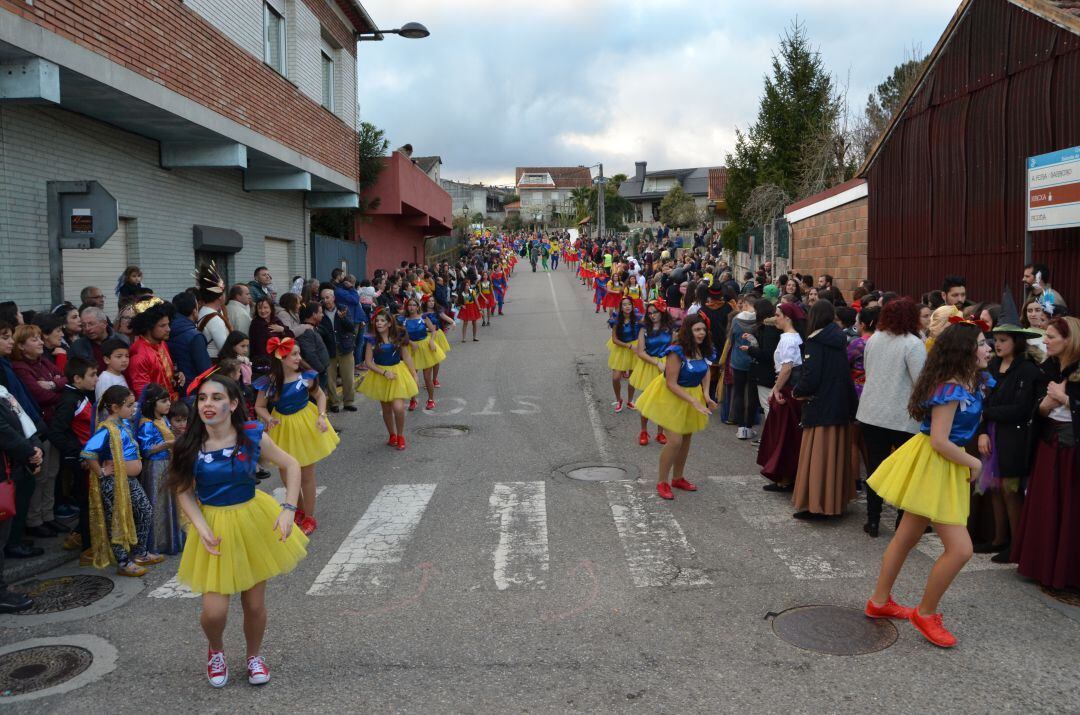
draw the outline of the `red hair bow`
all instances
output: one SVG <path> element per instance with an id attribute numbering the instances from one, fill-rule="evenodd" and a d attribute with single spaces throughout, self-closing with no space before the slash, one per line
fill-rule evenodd
<path id="1" fill-rule="evenodd" d="M 979 319 L 966 318 L 954 315 L 949 318 L 949 324 L 965 324 L 977 327 L 984 333 L 991 331 L 991 326 L 983 320 Z"/>
<path id="2" fill-rule="evenodd" d="M 289 337 L 281 338 L 275 336 L 268 340 L 266 348 L 268 353 L 275 356 L 279 359 L 283 359 L 291 354 L 295 346 L 295 340 Z"/>
<path id="3" fill-rule="evenodd" d="M 218 366 L 213 366 L 191 380 L 186 389 L 186 394 L 189 396 L 193 395 L 198 389 L 201 384 L 214 374 L 218 370 Z"/>

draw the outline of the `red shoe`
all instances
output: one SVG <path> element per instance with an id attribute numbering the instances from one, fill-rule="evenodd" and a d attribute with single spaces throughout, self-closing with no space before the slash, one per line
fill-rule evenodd
<path id="1" fill-rule="evenodd" d="M 697 487 L 684 478 L 679 478 L 671 482 L 671 486 L 674 488 L 686 491 L 696 491 Z"/>
<path id="2" fill-rule="evenodd" d="M 306 536 L 310 536 L 317 528 L 317 521 L 312 517 L 306 515 L 300 525 L 300 530 Z"/>
<path id="3" fill-rule="evenodd" d="M 251 685 L 261 685 L 267 683 L 270 678 L 268 667 L 260 656 L 251 656 L 247 661 L 248 680 Z"/>
<path id="4" fill-rule="evenodd" d="M 649 436 L 647 430 L 642 430 L 639 436 L 639 445 L 644 446 L 649 443 Z"/>
<path id="5" fill-rule="evenodd" d="M 405 451 L 406 447 L 405 439 L 403 435 L 399 435 L 398 437 L 396 446 L 399 451 Z"/>
<path id="6" fill-rule="evenodd" d="M 614 403 L 614 411 L 616 414 L 621 413 L 624 404 L 622 400 L 619 400 Z"/>
<path id="7" fill-rule="evenodd" d="M 301 509 L 296 509 L 294 513 L 294 523 L 299 526 L 305 518 L 305 512 Z"/>
<path id="8" fill-rule="evenodd" d="M 436 406 L 436 402 L 432 399 L 428 399 L 426 403 L 425 409 L 428 410 L 433 410 Z"/>
<path id="9" fill-rule="evenodd" d="M 956 645 L 957 640 L 943 625 L 942 616 L 939 612 L 925 617 L 919 614 L 917 608 L 912 608 L 909 620 L 916 629 L 929 641 L 938 647 L 949 648 Z"/>
<path id="10" fill-rule="evenodd" d="M 409 411 L 413 411 L 417 408 L 418 404 L 417 400 L 415 398 L 411 398 L 409 403 L 408 408 Z"/>
<path id="11" fill-rule="evenodd" d="M 627 401 L 626 406 L 628 409 L 632 410 L 636 410 L 636 404 L 632 401 Z"/>
<path id="12" fill-rule="evenodd" d="M 223 687 L 227 684 L 228 678 L 228 668 L 224 656 L 223 651 L 216 651 L 208 649 L 207 677 L 212 687 L 217 688 Z"/>
<path id="13" fill-rule="evenodd" d="M 666 482 L 659 482 L 657 485 L 657 492 L 660 497 L 667 500 L 671 500 L 675 497 L 672 492 L 671 485 Z"/>
<path id="14" fill-rule="evenodd" d="M 397 435 L 392 434 L 391 436 L 390 434 L 387 444 L 389 446 L 396 447 L 397 443 Z"/>
<path id="15" fill-rule="evenodd" d="M 656 442 L 662 445 L 667 445 L 667 439 L 665 434 L 659 431 L 656 437 Z"/>
<path id="16" fill-rule="evenodd" d="M 433 380 L 433 386 L 436 388 L 441 388 L 441 384 L 437 378 Z"/>
<path id="17" fill-rule="evenodd" d="M 881 606 L 874 604 L 872 600 L 868 600 L 864 611 L 866 616 L 871 618 L 886 619 L 895 619 L 908 620 L 911 614 L 915 609 L 899 605 L 895 602 L 890 594 L 889 598 L 885 604 Z"/>

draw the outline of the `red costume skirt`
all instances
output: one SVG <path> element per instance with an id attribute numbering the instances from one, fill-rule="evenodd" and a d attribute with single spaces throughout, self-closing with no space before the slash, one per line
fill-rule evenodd
<path id="1" fill-rule="evenodd" d="M 460 307 L 459 312 L 457 317 L 463 321 L 472 321 L 481 320 L 483 317 L 479 306 L 477 302 L 468 303 Z"/>
<path id="2" fill-rule="evenodd" d="M 601 304 L 604 309 L 618 309 L 623 297 L 623 293 L 617 293 L 609 291 L 605 295 Z"/>
<path id="3" fill-rule="evenodd" d="M 780 391 L 785 402 L 781 404 L 770 398 L 768 415 L 763 426 L 757 459 L 762 475 L 774 482 L 785 484 L 793 484 L 798 470 L 802 433 L 800 424 L 801 416 L 801 403 L 792 397 L 790 384 Z"/>

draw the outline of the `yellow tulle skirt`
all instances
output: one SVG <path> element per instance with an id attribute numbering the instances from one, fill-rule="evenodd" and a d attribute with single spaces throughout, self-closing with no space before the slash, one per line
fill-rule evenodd
<path id="1" fill-rule="evenodd" d="M 285 542 L 280 541 L 280 533 L 273 527 L 282 509 L 274 498 L 262 491 L 256 491 L 255 497 L 245 503 L 222 507 L 202 505 L 201 510 L 212 533 L 221 539 L 218 549 L 221 555 L 212 555 L 205 549 L 193 525 L 187 525 L 187 537 L 176 579 L 197 593 L 235 594 L 248 590 L 261 582 L 290 571 L 307 555 L 308 538 L 295 526 Z"/>
<path id="2" fill-rule="evenodd" d="M 645 361 L 635 355 L 635 360 L 631 376 L 629 380 L 630 385 L 640 391 L 644 391 L 654 379 L 663 373 L 651 362 Z M 666 359 L 661 358 L 661 362 L 664 363 Z"/>
<path id="3" fill-rule="evenodd" d="M 434 366 L 446 359 L 446 352 L 439 346 L 437 336 L 435 339 L 435 348 L 431 349 L 431 338 L 429 337 L 417 342 L 411 342 L 409 346 L 410 351 L 414 365 L 417 370 L 423 370 Z"/>
<path id="4" fill-rule="evenodd" d="M 322 432 L 317 428 L 318 408 L 312 403 L 308 402 L 306 406 L 298 412 L 288 415 L 282 415 L 275 409 L 271 414 L 279 423 L 268 430 L 268 434 L 275 443 L 298 461 L 302 467 L 314 464 L 332 453 L 341 440 L 327 419 L 328 427 L 327 432 Z"/>
<path id="5" fill-rule="evenodd" d="M 366 396 L 379 402 L 391 402 L 398 399 L 410 399 L 420 392 L 414 375 L 402 361 L 396 365 L 387 367 L 377 366 L 382 370 L 393 372 L 397 379 L 389 380 L 378 371 L 369 370 L 363 379 L 359 387 L 359 391 Z"/>
<path id="6" fill-rule="evenodd" d="M 443 330 L 437 330 L 435 338 L 437 344 L 447 355 L 451 350 L 451 346 Z"/>
<path id="7" fill-rule="evenodd" d="M 667 386 L 666 377 L 661 374 L 652 380 L 636 402 L 637 409 L 642 417 L 655 423 L 669 432 L 679 434 L 691 434 L 704 430 L 707 425 L 708 417 L 694 409 L 692 405 L 673 393 Z M 705 401 L 703 388 L 699 386 L 683 388 L 703 405 Z"/>
<path id="8" fill-rule="evenodd" d="M 947 459 L 932 447 L 930 437 L 919 432 L 889 456 L 866 482 L 881 498 L 898 508 L 927 518 L 936 523 L 967 526 L 970 507 L 970 469 Z"/>
<path id="9" fill-rule="evenodd" d="M 636 358 L 636 356 L 631 349 L 618 346 L 609 338 L 606 344 L 609 350 L 609 355 L 608 366 L 613 370 L 620 370 L 624 371 L 633 369 Z"/>

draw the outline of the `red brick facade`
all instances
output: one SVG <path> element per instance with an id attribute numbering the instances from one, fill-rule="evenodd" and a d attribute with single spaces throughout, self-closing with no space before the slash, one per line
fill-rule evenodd
<path id="1" fill-rule="evenodd" d="M 358 175 L 357 134 L 332 113 L 303 94 L 299 89 L 263 62 L 237 46 L 179 0 L 96 0 L 92 3 L 69 0 L 36 0 L 32 6 L 21 0 L 0 0 L 0 7 L 99 54 L 222 115 L 352 178 Z M 345 38 L 341 20 L 318 0 L 304 0 L 329 28 L 336 28 L 344 47 L 355 56 L 355 45 L 350 35 Z"/>
<path id="2" fill-rule="evenodd" d="M 864 197 L 791 224 L 792 256 L 791 263 L 792 269 L 799 273 L 828 274 L 834 277 L 834 286 L 842 290 L 847 298 L 862 279 L 867 278 L 867 242 L 868 210 L 867 198 Z"/>

